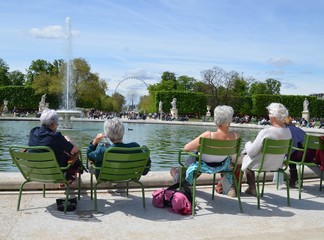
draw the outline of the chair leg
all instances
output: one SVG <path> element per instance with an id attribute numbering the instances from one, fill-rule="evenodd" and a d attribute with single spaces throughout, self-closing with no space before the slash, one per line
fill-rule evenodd
<path id="1" fill-rule="evenodd" d="M 323 171 L 321 171 L 320 178 L 320 191 L 322 191 L 322 183 L 323 175 Z"/>
<path id="2" fill-rule="evenodd" d="M 214 200 L 215 190 L 215 184 L 216 178 L 216 174 L 213 174 L 213 178 L 212 189 L 212 200 Z"/>
<path id="3" fill-rule="evenodd" d="M 97 182 L 94 186 L 93 192 L 94 190 L 94 204 L 95 212 L 98 212 L 97 203 L 97 187 L 98 183 Z"/>
<path id="4" fill-rule="evenodd" d="M 17 207 L 17 211 L 19 211 L 20 207 L 22 193 L 24 185 L 29 181 L 26 181 L 22 183 L 20 187 L 18 201 Z"/>
<path id="5" fill-rule="evenodd" d="M 260 172 L 257 172 L 257 182 L 256 186 L 257 184 L 256 188 L 256 192 L 257 200 L 258 209 L 260 209 L 260 188 L 259 184 L 260 176 Z"/>
<path id="6" fill-rule="evenodd" d="M 93 175 L 94 174 L 90 173 L 90 195 L 92 201 L 93 199 Z"/>
<path id="7" fill-rule="evenodd" d="M 303 186 L 303 181 L 304 171 L 304 167 L 306 166 L 302 165 L 302 169 L 301 180 L 301 189 Z"/>
<path id="8" fill-rule="evenodd" d="M 43 184 L 43 196 L 45 199 L 45 184 Z"/>
<path id="9" fill-rule="evenodd" d="M 279 172 L 274 173 L 277 174 L 276 179 L 276 188 L 278 191 L 279 187 Z"/>
<path id="10" fill-rule="evenodd" d="M 145 193 L 144 186 L 141 182 L 137 181 L 137 183 L 139 183 L 141 187 L 142 191 L 142 199 L 143 207 L 146 211 Z"/>
<path id="11" fill-rule="evenodd" d="M 288 175 L 284 170 L 283 173 L 286 179 L 287 196 L 287 205 L 290 206 L 290 197 L 289 186 L 290 188 L 289 184 L 290 186 L 290 181 Z"/>
<path id="12" fill-rule="evenodd" d="M 301 167 L 302 166 L 298 165 L 298 185 L 299 199 L 301 199 L 301 195 L 302 181 L 302 174 Z"/>
<path id="13" fill-rule="evenodd" d="M 243 173 L 244 172 L 240 171 L 238 176 L 238 180 L 237 181 L 236 177 L 234 173 L 234 179 L 236 180 L 234 180 L 236 183 L 236 191 L 238 200 L 239 206 L 241 213 L 243 213 L 243 209 L 240 196 L 241 188 L 242 175 Z"/>
<path id="14" fill-rule="evenodd" d="M 192 217 L 194 217 L 195 213 L 196 202 L 195 198 L 196 200 L 196 177 L 194 177 L 193 182 L 193 190 L 192 205 Z"/>
<path id="15" fill-rule="evenodd" d="M 266 172 L 263 173 L 262 186 L 261 197 L 263 197 L 264 193 L 264 189 L 266 176 Z M 277 187 L 278 189 L 278 186 Z"/>
<path id="16" fill-rule="evenodd" d="M 66 195 L 64 209 L 64 214 L 66 214 L 68 203 L 70 192 L 70 190 L 68 184 L 66 184 Z"/>

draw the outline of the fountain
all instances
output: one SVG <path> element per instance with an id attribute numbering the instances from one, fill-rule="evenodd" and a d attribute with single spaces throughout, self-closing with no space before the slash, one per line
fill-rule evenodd
<path id="1" fill-rule="evenodd" d="M 72 36 L 71 31 L 71 18 L 67 17 L 65 21 L 66 23 L 66 37 L 67 43 L 66 58 L 66 71 L 65 76 L 66 74 L 65 81 L 66 79 L 63 97 L 62 105 L 61 109 L 60 109 L 56 111 L 59 116 L 63 121 L 60 122 L 60 127 L 66 129 L 72 129 L 71 117 L 79 117 L 82 115 L 82 111 L 76 110 L 75 92 L 75 88 L 73 80 L 72 67 L 72 57 L 71 59 L 72 51 L 72 45 L 71 40 Z"/>

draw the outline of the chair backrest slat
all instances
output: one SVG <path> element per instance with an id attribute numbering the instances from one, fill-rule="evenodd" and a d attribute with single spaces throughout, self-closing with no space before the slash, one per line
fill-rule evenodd
<path id="1" fill-rule="evenodd" d="M 306 134 L 304 143 L 304 147 L 305 145 L 307 149 L 324 150 L 324 141 L 320 136 L 310 135 Z"/>
<path id="2" fill-rule="evenodd" d="M 62 183 L 67 182 L 60 167 L 56 159 L 54 152 L 48 147 L 41 146 L 37 147 L 21 146 L 10 146 L 9 151 L 13 161 L 20 171 L 26 180 L 31 181 L 35 181 L 45 183 Z"/>
<path id="3" fill-rule="evenodd" d="M 147 147 L 143 146 L 143 147 L 128 148 L 114 147 L 108 148 L 105 153 L 103 161 L 98 178 L 98 181 L 128 181 L 131 179 L 136 180 L 140 179 L 145 167 L 149 157 L 151 151 Z"/>
<path id="4" fill-rule="evenodd" d="M 284 161 L 286 157 L 289 158 L 291 151 L 292 143 L 292 139 L 273 139 L 265 138 L 263 141 L 262 154 L 262 158 L 260 166 L 259 171 L 262 171 L 265 164 L 265 161 L 270 161 L 271 161 L 271 165 L 275 168 L 271 169 L 272 170 L 274 171 L 276 167 L 282 167 L 283 164 L 287 165 L 287 162 Z M 265 170 L 270 170 L 268 167 L 265 168 L 268 168 Z M 268 162 L 267 163 L 266 165 L 270 165 L 269 164 Z"/>
<path id="5" fill-rule="evenodd" d="M 232 140 L 219 140 L 207 138 L 200 138 L 200 142 L 199 140 L 200 145 L 198 150 L 200 154 L 199 156 L 200 162 L 203 155 L 203 154 L 219 156 L 231 156 L 236 154 L 236 157 L 238 157 L 240 148 L 240 143 L 241 139 L 240 138 Z"/>

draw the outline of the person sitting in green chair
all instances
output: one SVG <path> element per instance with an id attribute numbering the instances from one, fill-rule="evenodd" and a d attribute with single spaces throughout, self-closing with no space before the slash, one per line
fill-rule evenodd
<path id="1" fill-rule="evenodd" d="M 66 171 L 65 175 L 66 179 L 72 183 L 76 178 L 76 174 L 78 173 L 81 166 L 80 160 L 78 159 L 79 155 L 79 149 L 73 144 L 68 136 L 63 136 L 57 129 L 59 123 L 59 119 L 57 114 L 55 110 L 47 109 L 41 113 L 40 119 L 41 125 L 31 129 L 28 144 L 30 146 L 45 146 L 49 147 L 53 150 L 55 155 L 58 162 L 61 167 L 65 167 L 69 164 L 73 165 Z"/>
<path id="2" fill-rule="evenodd" d="M 271 126 L 261 130 L 253 141 L 249 141 L 245 143 L 245 146 L 242 152 L 242 171 L 244 171 L 246 175 L 248 186 L 245 192 L 246 193 L 253 196 L 256 196 L 255 174 L 252 169 L 259 167 L 261 162 L 262 156 L 263 139 L 267 138 L 276 140 L 277 139 L 291 139 L 292 137 L 290 130 L 285 126 L 285 121 L 288 116 L 288 111 L 284 105 L 280 103 L 271 103 L 267 108 L 270 120 Z M 274 158 L 270 159 L 273 161 L 268 161 L 264 162 L 263 168 L 271 170 L 279 168 L 282 164 L 280 155 L 278 159 Z"/>
<path id="3" fill-rule="evenodd" d="M 230 106 L 223 105 L 221 106 L 217 106 L 214 110 L 214 120 L 217 130 L 215 131 L 206 131 L 201 134 L 191 141 L 186 144 L 183 149 L 188 152 L 196 151 L 199 147 L 199 142 L 200 138 L 209 138 L 219 140 L 231 140 L 238 139 L 241 135 L 237 132 L 233 131 L 229 131 L 230 124 L 233 120 L 233 116 L 234 112 L 233 108 Z M 215 156 L 203 156 L 202 160 L 210 167 L 214 168 L 218 166 L 221 166 L 224 160 L 224 156 L 220 156 L 216 159 Z M 185 165 L 189 167 L 191 164 L 195 164 L 197 158 L 190 157 L 186 160 Z M 173 178 L 180 178 L 176 175 L 180 172 L 177 168 L 172 168 L 170 173 Z M 236 197 L 236 192 L 233 185 L 227 194 L 227 195 L 232 197 Z M 178 182 L 178 179 L 173 180 Z"/>
<path id="4" fill-rule="evenodd" d="M 123 139 L 125 128 L 123 122 L 118 118 L 112 118 L 114 119 L 109 119 L 104 122 L 104 133 L 98 133 L 94 139 L 89 143 L 87 150 L 87 156 L 91 164 L 93 164 L 97 167 L 101 167 L 105 151 L 110 147 L 122 147 L 127 148 L 140 147 L 139 143 L 133 142 L 127 143 L 123 143 Z M 151 159 L 149 158 L 145 169 L 144 170 L 142 175 L 146 175 L 150 170 L 151 163 Z M 105 139 L 112 142 L 110 143 L 106 142 L 100 142 Z M 99 171 L 96 170 L 96 178 L 99 174 Z"/>

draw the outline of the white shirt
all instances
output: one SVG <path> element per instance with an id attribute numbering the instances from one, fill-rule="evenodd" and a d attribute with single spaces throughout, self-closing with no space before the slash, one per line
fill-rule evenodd
<path id="1" fill-rule="evenodd" d="M 260 131 L 257 136 L 253 142 L 249 141 L 245 145 L 244 151 L 245 150 L 247 154 L 243 158 L 242 166 L 242 170 L 246 170 L 248 168 L 252 170 L 258 169 L 261 163 L 262 155 L 263 140 L 266 138 L 277 140 L 282 139 L 280 140 L 290 139 L 292 138 L 290 130 L 286 127 L 282 128 L 270 126 L 269 128 L 266 128 Z M 284 155 L 274 155 L 268 154 L 264 160 L 263 169 L 266 170 L 275 170 L 281 167 L 284 159 Z"/>

